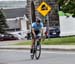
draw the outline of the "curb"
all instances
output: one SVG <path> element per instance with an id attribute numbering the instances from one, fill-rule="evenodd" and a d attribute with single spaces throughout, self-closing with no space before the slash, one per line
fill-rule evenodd
<path id="1" fill-rule="evenodd" d="M 54 45 L 55 46 L 42 46 L 42 48 L 41 46 L 42 50 L 47 50 L 50 51 L 48 50 L 57 51 L 75 51 L 75 46 L 64 46 L 66 45 L 62 46 L 58 46 Z M 15 50 L 13 49 L 22 50 L 30 50 L 30 47 L 32 46 L 0 46 L 0 49 L 8 49 Z"/>

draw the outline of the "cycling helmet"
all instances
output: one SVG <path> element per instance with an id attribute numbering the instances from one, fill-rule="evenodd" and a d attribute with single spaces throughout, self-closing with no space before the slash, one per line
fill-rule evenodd
<path id="1" fill-rule="evenodd" d="M 36 19 L 36 22 L 40 23 L 41 21 L 41 20 L 38 16 Z"/>

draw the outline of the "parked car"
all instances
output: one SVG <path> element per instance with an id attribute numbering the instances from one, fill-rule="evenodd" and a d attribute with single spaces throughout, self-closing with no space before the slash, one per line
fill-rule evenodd
<path id="1" fill-rule="evenodd" d="M 4 36 L 4 34 L 0 34 L 0 41 L 2 41 Z"/>
<path id="2" fill-rule="evenodd" d="M 0 36 L 0 41 L 4 41 L 11 40 L 17 40 L 19 39 L 11 34 L 4 34 L 1 38 Z"/>
<path id="3" fill-rule="evenodd" d="M 59 37 L 60 31 L 61 30 L 57 27 L 51 27 L 53 28 L 49 28 L 49 33 L 47 29 L 46 30 L 45 34 L 46 38 L 50 37 L 49 38 Z"/>

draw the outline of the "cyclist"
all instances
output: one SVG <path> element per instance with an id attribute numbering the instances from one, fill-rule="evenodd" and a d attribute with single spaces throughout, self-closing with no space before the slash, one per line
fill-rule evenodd
<path id="1" fill-rule="evenodd" d="M 31 29 L 32 35 L 32 42 L 31 51 L 30 51 L 32 54 L 33 49 L 32 49 L 35 42 L 35 39 L 38 34 L 41 33 L 42 36 L 43 34 L 43 22 L 41 22 L 41 20 L 37 18 L 36 22 L 33 22 L 32 25 L 32 31 Z"/>

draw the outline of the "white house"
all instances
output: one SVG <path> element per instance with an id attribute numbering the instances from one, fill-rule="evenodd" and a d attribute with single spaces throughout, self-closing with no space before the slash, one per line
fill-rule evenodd
<path id="1" fill-rule="evenodd" d="M 24 38 L 27 34 L 27 23 L 28 19 L 25 14 L 26 12 L 25 8 L 16 8 L 12 9 L 4 9 L 2 10 L 6 18 L 8 27 L 7 30 L 8 33 L 16 34 L 20 35 L 22 35 L 20 36 Z M 18 35 L 16 35 L 16 36 L 17 36 Z"/>

